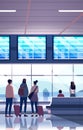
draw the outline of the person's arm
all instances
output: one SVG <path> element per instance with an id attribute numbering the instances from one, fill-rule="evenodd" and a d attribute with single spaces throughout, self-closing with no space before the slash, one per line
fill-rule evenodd
<path id="1" fill-rule="evenodd" d="M 13 86 L 11 86 L 12 98 L 14 98 L 14 91 Z"/>

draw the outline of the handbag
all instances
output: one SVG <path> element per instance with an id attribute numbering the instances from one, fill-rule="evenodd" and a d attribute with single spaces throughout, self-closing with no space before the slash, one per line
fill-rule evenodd
<path id="1" fill-rule="evenodd" d="M 32 95 L 33 97 L 34 92 L 31 92 L 28 96 L 28 97 L 31 101 Z"/>
<path id="2" fill-rule="evenodd" d="M 31 101 L 31 99 L 34 93 L 37 88 L 37 85 L 33 92 L 31 92 L 28 96 L 28 97 Z"/>

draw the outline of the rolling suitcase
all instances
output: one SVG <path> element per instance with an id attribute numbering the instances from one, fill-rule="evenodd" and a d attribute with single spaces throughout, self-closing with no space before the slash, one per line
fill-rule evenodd
<path id="1" fill-rule="evenodd" d="M 20 110 L 20 106 L 15 104 L 14 107 L 14 112 L 17 118 L 18 115 L 19 117 Z"/>
<path id="2" fill-rule="evenodd" d="M 41 106 L 37 106 L 38 110 L 38 114 L 39 116 L 43 116 L 44 114 L 43 107 Z"/>

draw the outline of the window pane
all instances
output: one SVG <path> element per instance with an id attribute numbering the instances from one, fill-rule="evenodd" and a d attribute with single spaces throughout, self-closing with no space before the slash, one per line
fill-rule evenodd
<path id="1" fill-rule="evenodd" d="M 0 101 L 4 101 L 5 99 L 5 93 L 6 87 L 8 83 L 7 80 L 12 78 L 9 76 L 0 76 Z"/>
<path id="2" fill-rule="evenodd" d="M 54 63 L 53 68 L 53 74 L 62 75 L 72 75 L 73 66 L 68 64 L 59 64 L 55 65 Z"/>
<path id="3" fill-rule="evenodd" d="M 41 75 L 48 75 L 46 74 L 51 75 L 52 69 L 52 65 L 44 64 L 35 64 L 37 65 L 32 65 L 32 74 L 35 75 L 33 74 L 38 75 L 38 74 Z"/>
<path id="4" fill-rule="evenodd" d="M 59 88 L 60 89 L 61 89 L 65 96 L 66 97 L 70 96 L 69 90 L 70 84 L 71 80 L 72 82 L 72 77 L 70 76 L 54 76 L 53 79 L 53 96 L 57 96 Z"/>
<path id="5" fill-rule="evenodd" d="M 0 75 L 11 75 L 11 64 L 0 64 Z"/>
<path id="6" fill-rule="evenodd" d="M 74 67 L 74 74 L 77 75 L 83 75 L 83 65 L 81 64 L 75 64 Z"/>
<path id="7" fill-rule="evenodd" d="M 76 85 L 76 96 L 83 97 L 83 76 L 74 76 L 74 81 Z"/>
<path id="8" fill-rule="evenodd" d="M 23 64 L 13 64 L 12 69 L 13 75 L 30 75 L 31 73 L 31 65 Z"/>

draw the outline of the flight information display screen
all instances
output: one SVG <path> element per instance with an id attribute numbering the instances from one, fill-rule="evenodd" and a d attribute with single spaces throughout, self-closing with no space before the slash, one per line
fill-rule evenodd
<path id="1" fill-rule="evenodd" d="M 53 39 L 53 59 L 83 59 L 83 36 L 54 36 Z"/>
<path id="2" fill-rule="evenodd" d="M 46 58 L 46 37 L 44 36 L 18 36 L 18 60 L 23 60 L 23 59 L 27 60 L 28 59 L 36 59 L 45 60 Z"/>
<path id="3" fill-rule="evenodd" d="M 9 60 L 9 47 L 10 41 L 8 40 L 10 40 L 9 37 L 10 36 L 0 36 L 0 60 Z"/>

